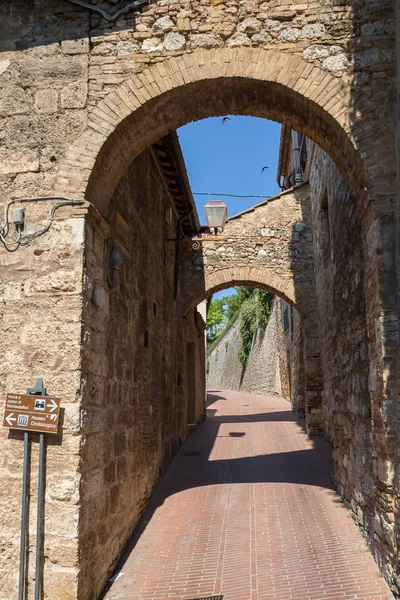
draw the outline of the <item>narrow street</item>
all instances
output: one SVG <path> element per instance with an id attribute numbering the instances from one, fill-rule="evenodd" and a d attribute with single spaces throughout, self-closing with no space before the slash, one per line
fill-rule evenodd
<path id="1" fill-rule="evenodd" d="M 252 395 L 229 392 L 210 392 L 208 418 L 190 438 L 173 462 L 154 495 L 104 597 L 108 600 L 184 600 L 225 593 L 225 600 L 315 600 L 320 599 L 387 600 L 392 597 L 379 573 L 362 537 L 333 488 L 331 480 L 330 447 L 321 437 L 309 439 L 302 426 L 304 422 L 295 418 L 288 402 L 278 397 Z"/>

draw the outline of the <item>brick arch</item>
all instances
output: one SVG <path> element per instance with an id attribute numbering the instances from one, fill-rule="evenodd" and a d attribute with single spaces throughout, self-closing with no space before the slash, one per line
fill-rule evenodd
<path id="1" fill-rule="evenodd" d="M 248 286 L 263 289 L 277 295 L 289 303 L 295 306 L 302 316 L 305 308 L 301 306 L 301 301 L 296 303 L 296 297 L 293 280 L 282 277 L 277 274 L 269 272 L 263 269 L 248 267 L 240 267 L 221 270 L 205 275 L 204 286 L 202 289 L 196 290 L 191 289 L 186 292 L 185 301 L 185 314 L 187 314 L 196 306 L 208 296 L 224 289 L 235 286 Z"/>
<path id="2" fill-rule="evenodd" d="M 105 212 L 119 179 L 135 157 L 169 131 L 195 120 L 229 113 L 251 115 L 279 121 L 288 118 L 294 128 L 302 131 L 321 146 L 334 160 L 353 191 L 366 198 L 364 191 L 368 181 L 367 172 L 357 145 L 357 123 L 352 123 L 350 117 L 351 93 L 350 86 L 341 80 L 287 52 L 244 47 L 239 49 L 226 49 L 201 50 L 178 57 L 167 58 L 125 81 L 97 105 L 89 115 L 87 129 L 70 149 L 61 170 L 59 187 L 71 194 L 83 194 Z"/>

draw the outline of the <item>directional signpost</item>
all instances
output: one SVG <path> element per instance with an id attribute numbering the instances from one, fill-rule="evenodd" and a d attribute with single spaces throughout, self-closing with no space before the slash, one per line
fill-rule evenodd
<path id="1" fill-rule="evenodd" d="M 12 394 L 7 394 L 3 425 L 2 426 L 25 431 L 32 431 L 57 434 L 60 409 L 60 399 L 48 396 L 42 397 L 32 395 Z"/>
<path id="2" fill-rule="evenodd" d="M 60 407 L 60 399 L 55 397 L 47 396 L 46 390 L 43 386 L 43 379 L 38 378 L 34 387 L 27 390 L 27 394 L 10 393 L 7 395 L 4 415 L 3 426 L 11 429 L 24 431 L 24 451 L 22 499 L 20 557 L 19 580 L 19 589 L 18 600 L 24 600 L 25 580 L 26 546 L 27 516 L 27 502 L 29 438 L 29 432 L 39 432 L 39 462 L 36 549 L 35 600 L 39 600 L 41 588 L 42 515 L 44 468 L 44 433 L 58 434 Z"/>

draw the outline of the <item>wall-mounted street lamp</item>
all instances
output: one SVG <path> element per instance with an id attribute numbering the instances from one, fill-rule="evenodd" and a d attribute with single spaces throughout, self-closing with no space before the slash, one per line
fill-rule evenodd
<path id="1" fill-rule="evenodd" d="M 205 206 L 205 210 L 208 226 L 201 226 L 197 232 L 193 232 L 191 236 L 197 236 L 191 238 L 192 244 L 192 250 L 196 251 L 200 249 L 202 240 L 206 240 L 210 241 L 214 239 L 219 241 L 214 237 L 223 231 L 227 218 L 227 208 L 223 201 L 217 200 L 207 202 Z M 182 248 L 181 245 L 183 240 L 181 226 L 182 220 L 191 215 L 191 212 L 179 218 L 177 226 L 178 236 L 175 238 L 167 238 L 165 243 L 175 242 L 175 249 L 166 250 L 166 260 L 175 264 L 175 283 L 174 300 L 177 296 L 177 286 L 179 267 L 182 258 L 181 253 Z M 206 237 L 209 233 L 213 237 Z"/>
<path id="2" fill-rule="evenodd" d="M 206 226 L 201 226 L 197 232 L 193 232 L 192 235 L 197 237 L 192 238 L 193 242 L 192 248 L 197 251 L 200 247 L 200 243 L 202 239 L 207 239 L 203 236 L 212 235 L 217 235 L 223 232 L 224 227 L 227 220 L 227 207 L 223 201 L 219 200 L 212 200 L 207 203 L 204 208 L 208 225 Z M 184 218 L 190 215 L 190 212 L 189 214 L 179 218 L 177 230 L 178 230 L 178 237 L 174 238 L 167 238 L 165 243 L 175 242 L 179 247 L 183 239 L 181 232 L 181 223 Z M 174 250 L 170 250 L 166 252 L 166 258 L 171 262 L 176 262 L 176 258 L 181 252 L 177 253 L 177 246 Z M 210 242 L 212 238 L 207 238 Z"/>
<path id="3" fill-rule="evenodd" d="M 227 218 L 227 207 L 223 201 L 219 200 L 211 200 L 206 204 L 204 208 L 209 229 L 211 233 L 217 234 L 222 232 L 224 228 Z"/>

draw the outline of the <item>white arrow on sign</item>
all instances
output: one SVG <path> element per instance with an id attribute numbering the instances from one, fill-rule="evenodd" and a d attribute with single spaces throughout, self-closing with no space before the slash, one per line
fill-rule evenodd
<path id="1" fill-rule="evenodd" d="M 12 418 L 14 413 L 12 413 L 6 417 L 6 420 L 9 425 L 12 426 L 12 423 L 17 420 L 15 419 L 17 418 Z"/>
<path id="2" fill-rule="evenodd" d="M 50 401 L 52 404 L 50 410 L 50 412 L 52 412 L 58 408 L 58 404 L 52 399 Z"/>

